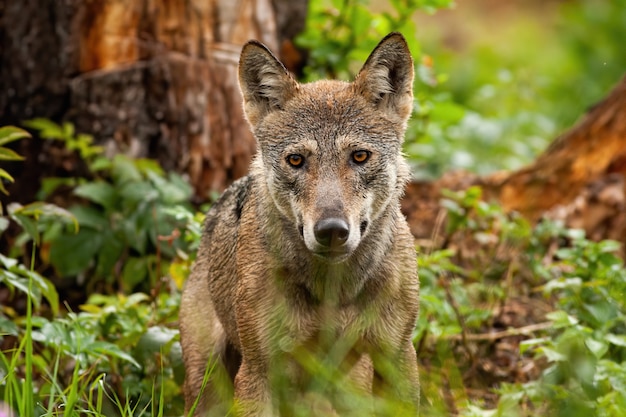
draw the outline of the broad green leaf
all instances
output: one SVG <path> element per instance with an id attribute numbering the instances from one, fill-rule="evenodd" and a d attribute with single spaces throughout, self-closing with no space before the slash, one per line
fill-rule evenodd
<path id="1" fill-rule="evenodd" d="M 8 191 L 4 185 L 3 181 L 0 179 L 0 192 L 1 192 L 6 195 L 10 195 Z M 1 177 L 5 177 L 8 176 L 8 172 L 7 174 L 5 170 L 0 169 L 0 177 Z M 9 181 L 14 182 L 12 178 L 9 179 L 11 180 Z M 3 214 L 1 213 L 2 211 L 0 206 L 0 208 L 0 214 Z M 6 174 L 6 176 L 5 176 L 1 174 Z"/>
<path id="2" fill-rule="evenodd" d="M 140 158 L 135 160 L 134 159 L 134 164 L 142 173 L 146 174 L 150 172 L 164 178 L 165 174 L 163 169 L 158 162 L 152 159 L 144 158 Z"/>
<path id="3" fill-rule="evenodd" d="M 150 297 L 146 294 L 141 292 L 137 292 L 132 294 L 127 297 L 125 297 L 124 304 L 125 308 L 138 305 L 139 304 L 150 301 Z"/>
<path id="4" fill-rule="evenodd" d="M 102 211 L 93 206 L 75 206 L 71 208 L 71 212 L 75 217 L 81 227 L 86 227 L 101 231 L 105 230 L 110 228 L 109 220 Z"/>
<path id="5" fill-rule="evenodd" d="M 3 268 L 8 269 L 12 268 L 18 264 L 17 260 L 4 255 L 0 252 L 0 264 Z"/>
<path id="6" fill-rule="evenodd" d="M 125 246 L 124 242 L 120 239 L 117 236 L 111 229 L 105 229 L 103 232 L 103 241 L 101 250 L 98 253 L 97 260 L 98 260 L 95 274 L 100 277 L 106 277 L 110 276 L 116 263 L 119 261 L 122 256 Z"/>
<path id="7" fill-rule="evenodd" d="M 171 174 L 167 179 L 149 170 L 146 174 L 154 186 L 154 189 L 157 190 L 160 196 L 160 200 L 165 204 L 171 205 L 172 204 L 184 203 L 190 199 L 192 192 L 191 186 L 187 182 L 177 179 L 181 178 Z"/>
<path id="8" fill-rule="evenodd" d="M 59 125 L 52 121 L 48 119 L 42 118 L 36 118 L 31 120 L 24 122 L 24 125 L 31 128 L 39 131 L 39 136 L 45 139 L 65 139 L 63 128 Z"/>
<path id="9" fill-rule="evenodd" d="M 0 335 L 7 335 L 18 336 L 20 332 L 19 328 L 16 323 L 0 313 Z"/>
<path id="10" fill-rule="evenodd" d="M 117 194 L 113 186 L 103 181 L 97 181 L 84 184 L 78 187 L 74 190 L 74 194 L 101 205 L 107 210 L 111 210 L 114 206 L 117 200 Z"/>
<path id="11" fill-rule="evenodd" d="M 584 239 L 586 234 L 584 230 L 582 229 L 569 229 L 566 231 L 566 235 L 570 238 L 574 240 L 580 240 Z"/>
<path id="12" fill-rule="evenodd" d="M 16 222 L 31 238 L 35 243 L 39 244 L 39 232 L 38 228 L 37 221 L 30 216 L 20 214 L 19 212 L 24 206 L 18 203 L 13 202 L 8 205 L 7 208 L 10 218 Z"/>
<path id="13" fill-rule="evenodd" d="M 17 140 L 31 137 L 30 133 L 20 128 L 13 126 L 5 126 L 0 128 L 0 145 L 4 145 Z"/>
<path id="14" fill-rule="evenodd" d="M 166 353 L 171 350 L 172 344 L 179 338 L 179 330 L 171 329 L 161 326 L 151 326 L 140 338 L 134 350 L 136 357 L 143 362 L 147 362 L 152 361 L 156 354 L 162 353 Z"/>
<path id="15" fill-rule="evenodd" d="M 0 160 L 13 161 L 20 161 L 26 159 L 14 151 L 8 148 L 0 147 Z"/>
<path id="16" fill-rule="evenodd" d="M 546 357 L 550 362 L 563 362 L 568 360 L 567 355 L 566 355 L 555 350 L 550 348 L 545 347 L 541 347 L 540 350 Z"/>
<path id="17" fill-rule="evenodd" d="M 601 341 L 598 341 L 588 337 L 585 341 L 585 344 L 589 350 L 593 353 L 594 356 L 598 359 L 602 358 L 609 348 L 608 344 Z"/>
<path id="18" fill-rule="evenodd" d="M 15 203 L 11 203 L 8 208 L 10 217 L 18 223 L 38 245 L 39 241 L 39 229 L 38 225 L 41 218 L 58 220 L 72 223 L 76 232 L 79 227 L 78 221 L 72 213 L 64 209 L 53 204 L 42 202 L 34 202 L 24 206 Z"/>
<path id="19" fill-rule="evenodd" d="M 58 314 L 59 306 L 59 299 L 58 294 L 55 287 L 52 282 L 45 278 L 35 271 L 26 270 L 26 274 L 41 291 L 41 293 L 48 302 L 52 311 L 53 316 L 56 316 Z"/>
<path id="20" fill-rule="evenodd" d="M 5 217 L 0 217 L 0 235 L 8 228 L 9 224 L 9 220 Z"/>
<path id="21" fill-rule="evenodd" d="M 143 257 L 139 258 L 135 257 L 131 257 L 126 260 L 124 267 L 122 271 L 122 279 L 123 283 L 128 290 L 132 290 L 136 285 L 143 281 L 147 277 L 150 264 L 147 257 Z"/>
<path id="22" fill-rule="evenodd" d="M 41 300 L 41 289 L 37 286 L 29 286 L 29 281 L 25 276 L 26 268 L 18 266 L 10 271 L 8 270 L 0 270 L 0 281 L 9 287 L 10 289 L 15 288 L 25 294 L 29 295 L 36 309 L 39 308 Z"/>
<path id="23" fill-rule="evenodd" d="M 97 253 L 102 249 L 102 234 L 94 229 L 88 228 L 82 228 L 77 235 L 63 235 L 56 239 L 50 242 L 50 260 L 61 276 L 73 276 L 85 271 L 95 260 Z"/>
<path id="24" fill-rule="evenodd" d="M 97 341 L 92 343 L 84 348 L 89 352 L 93 352 L 108 356 L 116 357 L 126 361 L 138 368 L 141 368 L 140 364 L 130 355 L 122 350 L 116 345 L 108 342 Z"/>
<path id="25" fill-rule="evenodd" d="M 48 177 L 49 178 L 43 178 L 42 180 L 40 189 L 36 197 L 40 199 L 45 199 L 61 186 L 65 186 L 73 188 L 77 185 L 77 178 Z"/>
<path id="26" fill-rule="evenodd" d="M 155 186 L 148 181 L 140 181 L 127 182 L 119 187 L 119 194 L 124 204 L 124 209 L 134 211 L 136 207 L 142 203 L 146 203 L 155 201 L 159 199 L 159 193 Z"/>
<path id="27" fill-rule="evenodd" d="M 78 225 L 75 216 L 69 211 L 56 205 L 44 202 L 38 201 L 25 205 L 18 209 L 13 211 L 13 214 L 31 217 L 38 220 L 41 217 L 45 217 L 57 219 L 74 223 L 77 229 Z"/>
<path id="28" fill-rule="evenodd" d="M 546 314 L 546 318 L 554 323 L 556 328 L 567 327 L 574 325 L 578 323 L 578 319 L 568 314 L 564 311 L 561 310 L 552 312 Z"/>
<path id="29" fill-rule="evenodd" d="M 121 155 L 116 155 L 113 160 L 113 164 L 111 168 L 111 173 L 113 177 L 114 181 L 116 185 L 120 185 L 129 182 L 134 182 L 142 180 L 142 176 L 139 170 L 136 166 L 133 160 L 125 156 Z"/>
<path id="30" fill-rule="evenodd" d="M 610 334 L 612 333 L 605 335 L 605 339 L 612 344 L 618 346 L 622 347 L 626 347 L 626 335 L 624 335 Z"/>
<path id="31" fill-rule="evenodd" d="M 529 349 L 533 347 L 535 347 L 543 345 L 550 340 L 548 339 L 550 338 L 533 338 L 535 339 L 530 339 L 520 342 L 520 353 L 523 354 Z"/>
<path id="32" fill-rule="evenodd" d="M 622 245 L 620 242 L 613 240 L 604 240 L 598 243 L 598 247 L 601 252 L 606 252 L 613 253 L 617 252 L 621 249 Z"/>
<path id="33" fill-rule="evenodd" d="M 94 160 L 90 165 L 90 167 L 91 171 L 95 172 L 103 170 L 108 170 L 112 167 L 113 163 L 112 163 L 111 159 L 104 157 L 99 157 L 94 159 Z"/>

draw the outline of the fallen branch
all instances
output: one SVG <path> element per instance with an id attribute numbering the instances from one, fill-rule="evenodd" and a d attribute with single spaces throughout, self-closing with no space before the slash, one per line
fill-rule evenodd
<path id="1" fill-rule="evenodd" d="M 502 331 L 478 334 L 470 334 L 466 333 L 462 334 L 456 334 L 442 337 L 446 340 L 459 341 L 493 341 L 507 337 L 527 335 L 540 331 L 549 329 L 554 327 L 554 322 L 543 322 L 517 328 L 512 328 Z"/>

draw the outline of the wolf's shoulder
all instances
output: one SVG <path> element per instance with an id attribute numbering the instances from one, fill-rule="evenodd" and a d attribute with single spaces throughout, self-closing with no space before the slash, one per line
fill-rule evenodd
<path id="1" fill-rule="evenodd" d="M 251 181 L 251 177 L 247 175 L 232 183 L 212 206 L 207 214 L 204 225 L 205 235 L 212 235 L 216 226 L 221 223 L 229 227 L 236 227 L 239 223 L 242 211 L 248 198 Z"/>

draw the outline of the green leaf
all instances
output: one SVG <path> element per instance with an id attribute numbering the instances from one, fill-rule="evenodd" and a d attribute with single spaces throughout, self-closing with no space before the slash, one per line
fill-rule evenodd
<path id="1" fill-rule="evenodd" d="M 130 355 L 122 350 L 117 346 L 111 343 L 107 342 L 99 341 L 91 343 L 85 348 L 90 352 L 95 352 L 103 355 L 115 357 L 126 361 L 130 363 L 137 368 L 141 368 L 140 364 Z"/>
<path id="2" fill-rule="evenodd" d="M 1 169 L 0 170 L 0 176 L 1 177 L 9 179 L 10 182 L 14 182 L 12 177 L 9 176 L 7 172 Z M 0 179 L 0 192 L 1 192 L 6 195 L 9 195 L 9 193 L 4 184 L 0 177 Z M 1 213 L 1 207 L 0 209 L 0 215 Z"/>
<path id="3" fill-rule="evenodd" d="M 0 128 L 0 145 L 4 145 L 17 140 L 31 137 L 30 133 L 24 130 L 14 126 L 5 126 Z"/>
<path id="4" fill-rule="evenodd" d="M 41 184 L 40 189 L 37 195 L 37 198 L 42 199 L 46 199 L 56 190 L 61 186 L 65 186 L 73 188 L 77 185 L 77 179 L 75 178 L 47 177 L 49 178 L 43 178 Z"/>
<path id="5" fill-rule="evenodd" d="M 550 348 L 544 347 L 543 347 L 539 349 L 541 350 L 541 351 L 546 357 L 550 362 L 563 362 L 568 360 L 568 356 L 555 350 Z"/>
<path id="6" fill-rule="evenodd" d="M 573 240 L 580 240 L 584 239 L 586 234 L 584 230 L 582 229 L 568 229 L 566 232 L 566 236 Z"/>
<path id="7" fill-rule="evenodd" d="M 610 343 L 614 345 L 622 347 L 626 347 L 626 335 L 619 335 L 608 333 L 605 337 L 606 340 Z"/>
<path id="8" fill-rule="evenodd" d="M 572 316 L 568 315 L 565 311 L 560 310 L 552 312 L 546 314 L 546 318 L 554 323 L 556 329 L 557 328 L 568 327 L 574 325 L 578 323 L 578 319 Z"/>
<path id="9" fill-rule="evenodd" d="M 32 280 L 33 284 L 37 286 L 40 289 L 43 296 L 48 302 L 52 311 L 53 316 L 56 316 L 58 314 L 59 306 L 59 299 L 58 294 L 55 287 L 52 282 L 45 278 L 35 271 L 25 270 L 25 274 Z"/>
<path id="10" fill-rule="evenodd" d="M 178 331 L 176 330 L 160 326 L 152 326 L 142 335 L 137 344 L 136 349 L 137 353 L 145 360 L 149 360 L 155 354 L 161 352 L 164 347 L 174 341 L 178 335 Z"/>
<path id="11" fill-rule="evenodd" d="M 31 128 L 39 131 L 39 137 L 46 139 L 58 139 L 62 140 L 66 139 L 64 132 L 62 127 L 54 122 L 48 119 L 42 118 L 37 118 L 23 122 L 24 125 Z"/>
<path id="12" fill-rule="evenodd" d="M 113 186 L 103 181 L 97 181 L 84 184 L 78 187 L 74 190 L 74 194 L 101 205 L 107 210 L 111 210 L 117 201 L 117 194 Z"/>
<path id="13" fill-rule="evenodd" d="M 14 151 L 8 148 L 2 147 L 0 147 L 0 160 L 14 161 L 18 161 L 26 159 Z"/>
<path id="14" fill-rule="evenodd" d="M 533 347 L 545 345 L 544 344 L 549 341 L 549 338 L 537 338 L 525 340 L 521 342 L 520 343 L 520 353 L 523 354 L 529 349 Z"/>
<path id="15" fill-rule="evenodd" d="M 106 228 L 103 232 L 103 242 L 102 247 L 97 256 L 97 267 L 95 273 L 97 276 L 106 277 L 110 275 L 114 267 L 122 256 L 125 247 L 124 242 L 119 239 L 112 230 Z"/>
<path id="16" fill-rule="evenodd" d="M 19 210 L 24 207 L 21 204 L 13 202 L 15 203 L 10 203 L 7 207 L 10 218 L 16 222 L 31 238 L 35 242 L 39 245 L 39 233 L 37 221 L 30 216 L 20 214 Z"/>
<path id="17" fill-rule="evenodd" d="M 616 253 L 620 250 L 622 245 L 620 242 L 612 240 L 604 240 L 598 243 L 598 247 L 601 252 Z"/>
<path id="18" fill-rule="evenodd" d="M 129 209 L 134 210 L 138 204 L 156 201 L 159 197 L 159 193 L 153 184 L 147 181 L 134 181 L 125 183 L 119 188 L 119 195 L 123 200 L 125 209 Z"/>
<path id="19" fill-rule="evenodd" d="M 41 218 L 47 219 L 58 220 L 72 223 L 76 232 L 79 227 L 77 219 L 71 212 L 53 204 L 42 202 L 34 202 L 23 206 L 16 203 L 9 204 L 9 213 L 12 219 L 19 223 L 35 242 L 39 242 L 39 236 L 38 223 Z"/>
<path id="20" fill-rule="evenodd" d="M 99 157 L 94 159 L 94 160 L 90 165 L 90 169 L 93 173 L 94 172 L 105 170 L 109 170 L 113 165 L 112 161 L 108 158 L 104 157 Z"/>
<path id="21" fill-rule="evenodd" d="M 8 228 L 9 224 L 9 220 L 5 217 L 0 217 L 0 235 Z"/>
<path id="22" fill-rule="evenodd" d="M 88 227 L 100 231 L 102 231 L 110 228 L 110 224 L 108 219 L 102 211 L 96 208 L 96 206 L 75 206 L 70 209 L 81 227 Z"/>
<path id="23" fill-rule="evenodd" d="M 122 273 L 122 278 L 123 282 L 127 289 L 131 290 L 138 284 L 144 280 L 148 274 L 149 263 L 147 257 L 143 257 L 139 258 L 135 257 L 132 257 L 126 260 Z"/>
<path id="24" fill-rule="evenodd" d="M 77 235 L 63 235 L 52 241 L 50 245 L 50 259 L 52 264 L 59 272 L 63 276 L 73 276 L 85 271 L 94 261 L 97 253 L 101 250 L 102 246 L 103 236 L 99 231 L 89 228 L 82 228 Z"/>
<path id="25" fill-rule="evenodd" d="M 139 170 L 136 166 L 133 160 L 125 156 L 121 155 L 116 155 L 113 161 L 113 165 L 111 169 L 111 173 L 113 177 L 115 185 L 123 184 L 129 182 L 134 182 L 142 180 L 142 176 Z"/>
<path id="26" fill-rule="evenodd" d="M 608 344 L 601 341 L 597 341 L 588 337 L 585 341 L 585 344 L 590 351 L 594 354 L 594 356 L 598 359 L 602 358 L 609 348 Z"/>
<path id="27" fill-rule="evenodd" d="M 16 323 L 12 320 L 8 319 L 7 317 L 0 313 L 0 335 L 7 335 L 18 336 L 20 332 L 19 328 Z"/>

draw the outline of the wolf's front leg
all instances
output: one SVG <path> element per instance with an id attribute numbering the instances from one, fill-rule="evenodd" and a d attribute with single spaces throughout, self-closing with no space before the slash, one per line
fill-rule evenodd
<path id="1" fill-rule="evenodd" d="M 416 353 L 411 341 L 407 341 L 397 352 L 378 352 L 372 355 L 375 370 L 373 390 L 376 398 L 381 401 L 376 406 L 376 416 L 417 416 L 419 412 L 419 374 L 417 366 Z"/>
<path id="2" fill-rule="evenodd" d="M 235 415 L 238 417 L 274 417 L 271 394 L 268 378 L 266 372 L 261 372 L 244 359 L 238 372 L 235 379 Z"/>

